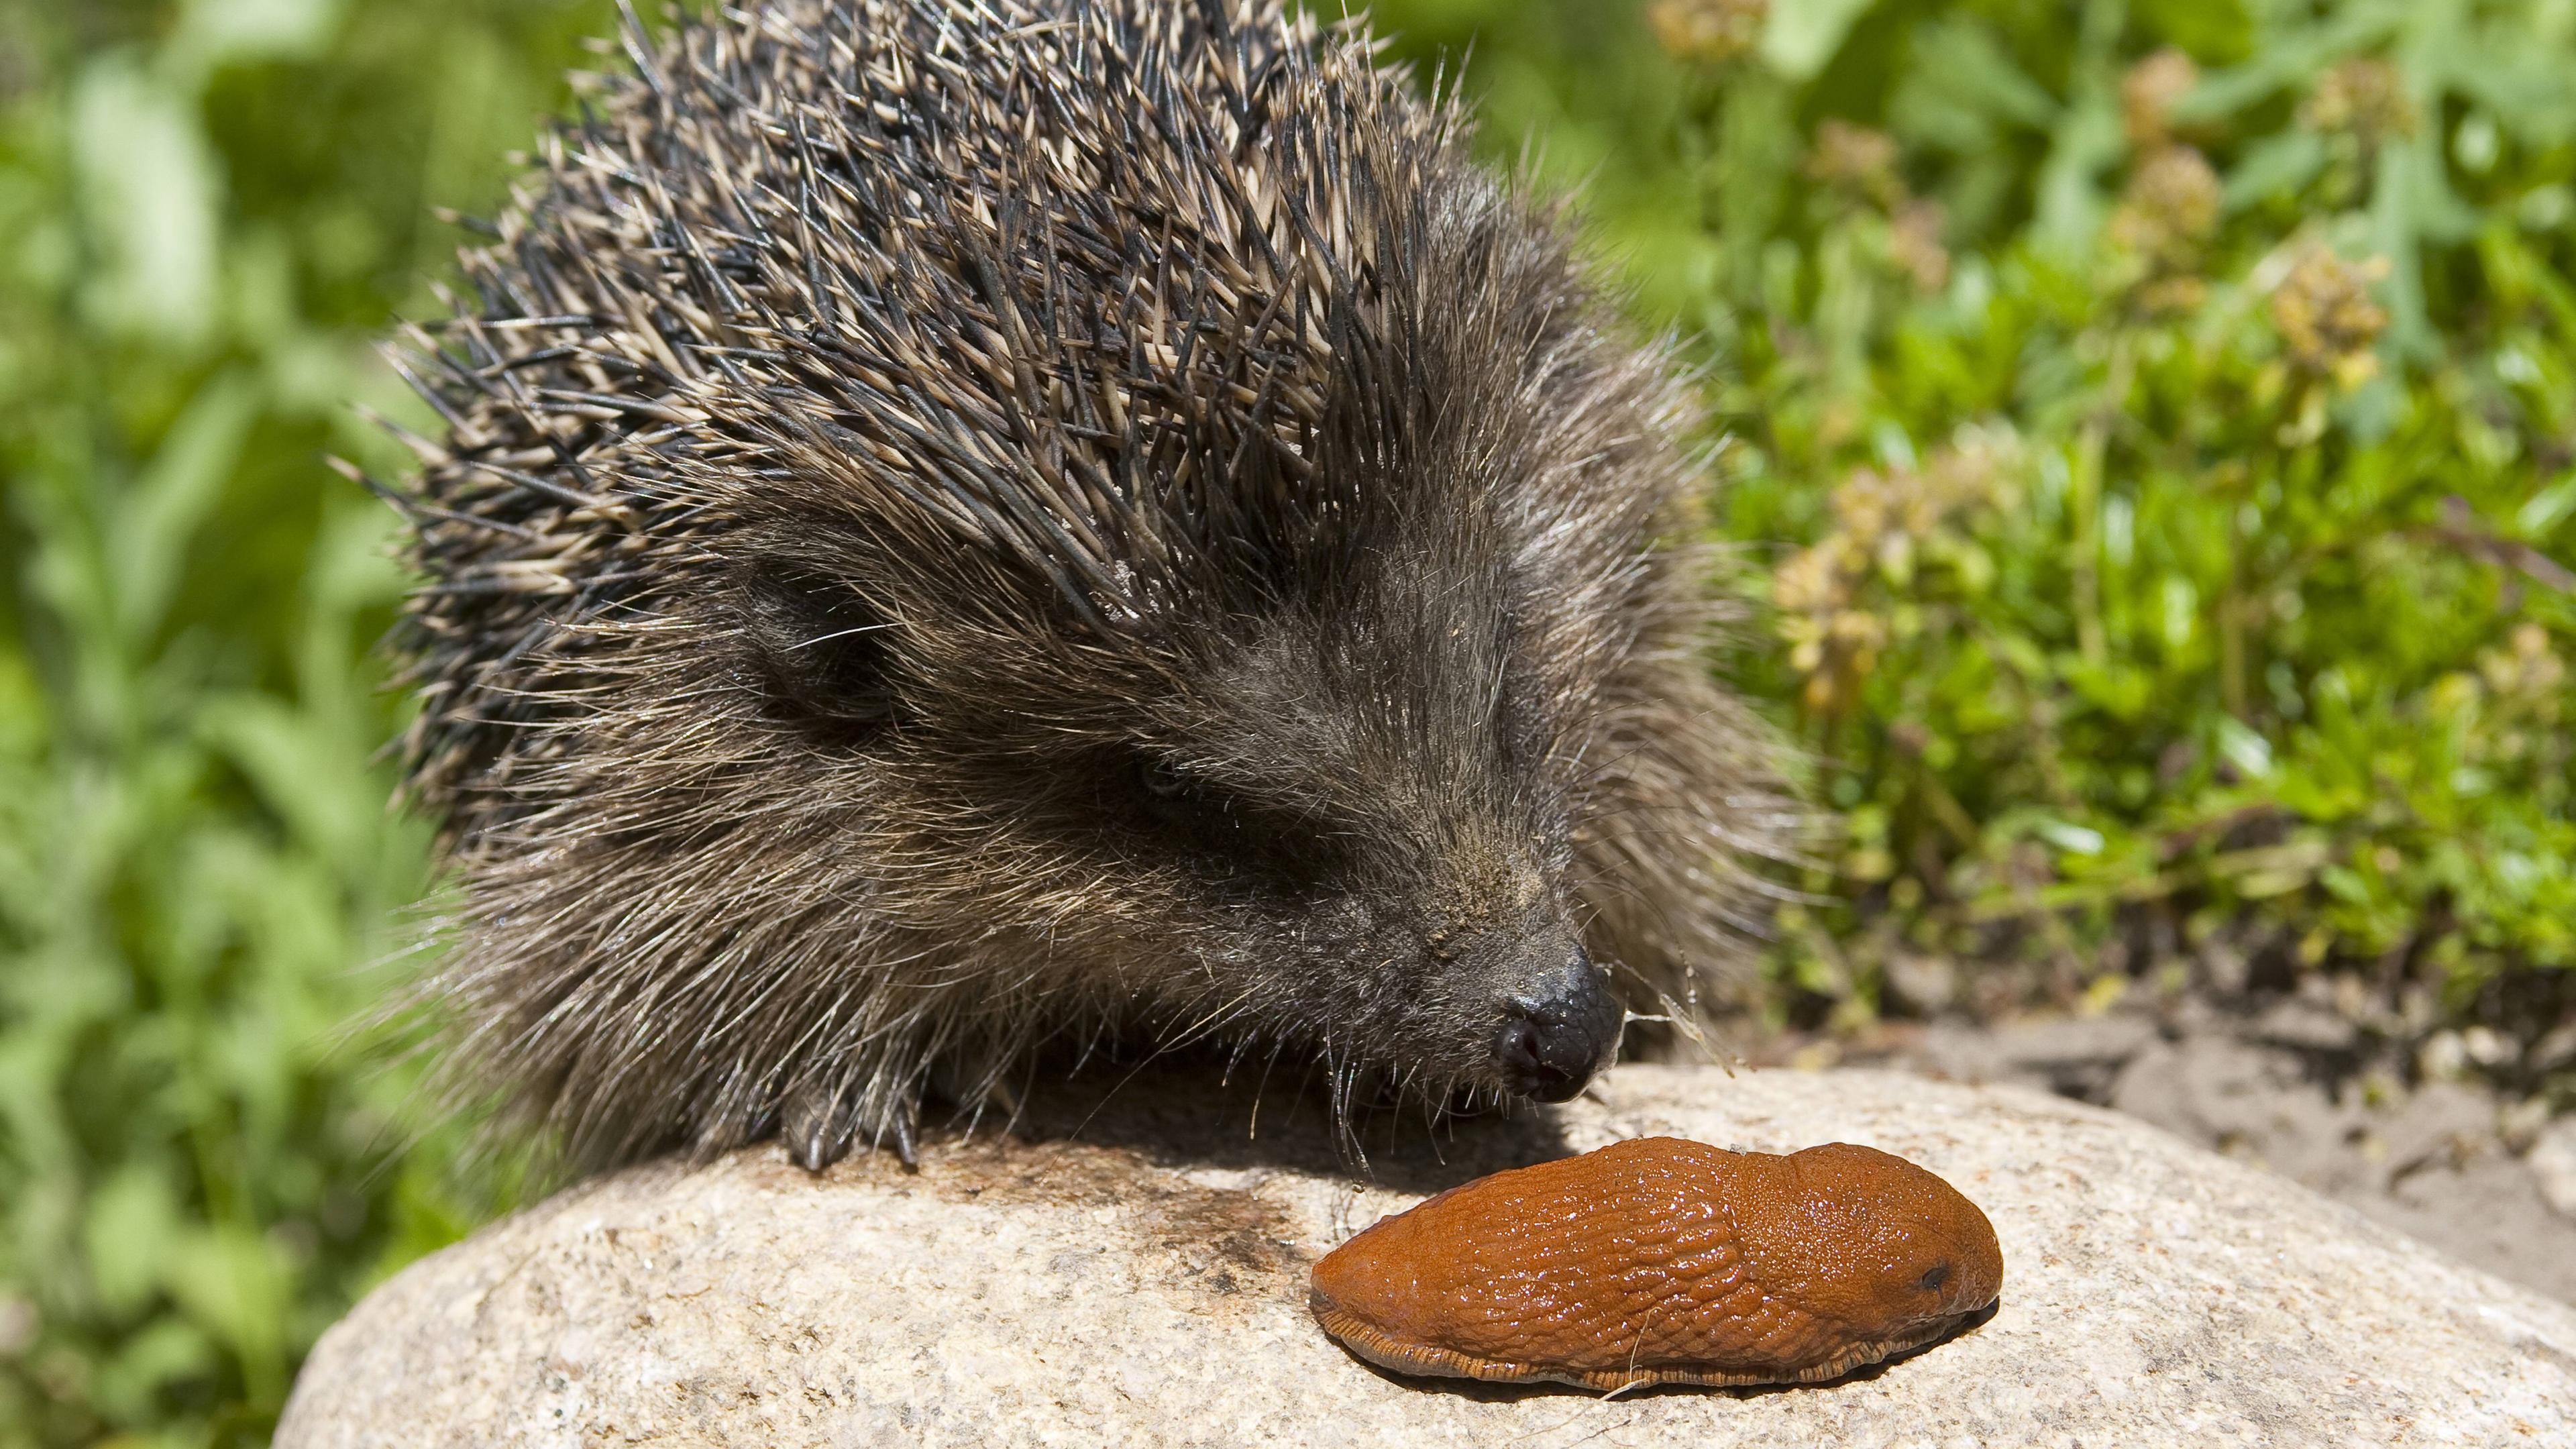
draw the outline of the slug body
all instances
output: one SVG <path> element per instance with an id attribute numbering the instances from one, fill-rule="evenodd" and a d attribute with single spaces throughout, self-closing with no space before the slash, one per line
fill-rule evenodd
<path id="1" fill-rule="evenodd" d="M 2003 1270 L 1999 1245 L 1986 1215 L 1941 1178 L 1903 1159 L 1866 1147 L 1835 1142 L 1787 1155 L 1731 1152 L 1679 1139 L 1651 1138 L 1477 1179 L 1372 1226 L 1324 1258 L 1311 1275 L 1310 1307 L 1325 1330 L 1365 1360 L 1402 1373 L 1506 1381 L 1553 1380 L 1607 1391 L 1657 1383 L 1741 1385 L 1824 1381 L 1940 1338 L 1997 1299 Z"/>

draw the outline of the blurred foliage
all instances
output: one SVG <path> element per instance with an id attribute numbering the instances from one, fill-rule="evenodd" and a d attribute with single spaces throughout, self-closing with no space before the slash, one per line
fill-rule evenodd
<path id="1" fill-rule="evenodd" d="M 387 813 L 390 780 L 375 754 L 396 723 L 366 654 L 399 591 L 382 509 L 321 470 L 324 451 L 380 457 L 351 400 L 405 406 L 369 345 L 393 308 L 454 249 L 427 203 L 492 200 L 510 147 L 525 145 L 605 6 L 503 0 L 425 6 L 374 0 L 192 0 L 188 4 L 0 4 L 0 552 L 0 1126 L 0 1444 L 263 1444 L 303 1351 L 374 1277 L 461 1232 L 490 1208 L 443 1138 L 417 1143 L 396 1123 L 405 1074 L 385 1074 L 360 1019 L 424 881 L 425 831 Z"/>
<path id="2" fill-rule="evenodd" d="M 1777 953 L 1792 1018 L 1852 1026 L 1898 1004 L 1887 991 L 1921 957 L 1969 959 L 1983 1000 L 2101 1007 L 2138 979 L 2172 990 L 2198 970 L 2228 986 L 2322 970 L 2364 980 L 2392 1037 L 2474 1017 L 2531 1069 L 2575 1067 L 2569 964 L 2576 958 L 2576 850 L 2566 733 L 2576 540 L 2576 4 L 2552 0 L 1651 0 L 1634 26 L 1605 25 L 1594 3 L 1383 5 L 1420 55 L 1476 32 L 1489 145 L 1542 137 L 1544 172 L 1589 184 L 1592 213 L 1654 314 L 1711 363 L 1730 481 L 1722 532 L 1761 550 L 1773 615 L 1731 660 L 1810 751 L 1817 790 L 1849 827 Z"/>
<path id="3" fill-rule="evenodd" d="M 1576 186 L 1639 306 L 1711 366 L 1726 514 L 1773 606 L 1727 660 L 1809 750 L 1815 789 L 1849 824 L 1775 953 L 1782 1012 L 1810 1025 L 1943 1005 L 1916 962 L 1965 958 L 1969 1000 L 2090 1004 L 2212 964 L 2370 982 L 2399 1033 L 2474 1019 L 2509 1049 L 2565 1019 L 2576 912 L 2566 737 L 2576 520 L 2576 0 L 1387 0 L 1380 22 L 1426 65 L 1465 52 L 1489 147 Z M 0 1445 L 260 1443 L 304 1349 L 357 1292 L 506 1201 L 505 1182 L 459 1169 L 457 1142 L 397 1125 L 410 1078 L 362 1021 L 425 880 L 423 831 L 391 814 L 376 746 L 397 724 L 365 653 L 398 591 L 380 511 L 318 466 L 326 451 L 401 470 L 348 404 L 410 410 L 367 344 L 438 275 L 459 238 L 433 207 L 487 208 L 609 8 L 599 0 L 0 0 L 0 1087 Z"/>

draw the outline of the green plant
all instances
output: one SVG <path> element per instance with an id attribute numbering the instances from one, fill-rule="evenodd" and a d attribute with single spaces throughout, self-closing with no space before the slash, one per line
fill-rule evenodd
<path id="1" fill-rule="evenodd" d="M 2576 291 L 2567 282 L 2576 181 L 2576 19 L 2559 6 L 2452 0 L 1810 3 L 1658 0 L 1622 44 L 1664 43 L 1615 94 L 1547 74 L 1537 54 L 1581 6 L 1485 7 L 1489 125 L 1577 137 L 1606 238 L 1638 270 L 1643 304 L 1708 357 L 1728 434 L 1725 534 L 1777 554 L 1770 575 L 1773 624 L 1729 660 L 1813 753 L 1817 789 L 1849 825 L 1839 858 L 1804 881 L 1820 904 L 1791 914 L 1779 961 L 1795 1012 L 1859 1022 L 1879 1010 L 1884 962 L 1910 950 L 1963 955 L 2000 996 L 2094 1003 L 2216 936 L 2252 944 L 2260 971 L 2350 970 L 2533 1039 L 2568 1010 L 2576 861 L 2564 727 L 2576 501 Z"/>
<path id="2" fill-rule="evenodd" d="M 382 509 L 323 470 L 325 450 L 373 456 L 383 445 L 350 414 L 353 396 L 403 408 L 400 388 L 370 351 L 392 305 L 453 243 L 425 203 L 491 194 L 502 153 L 555 98 L 571 37 L 604 22 L 602 6 L 193 3 L 0 8 L 0 552 L 8 579 L 0 619 L 0 1444 L 261 1443 L 313 1338 L 380 1273 L 457 1235 L 492 1209 L 497 1183 L 453 1168 L 453 1131 L 405 1126 L 406 1072 L 384 1066 L 384 1033 L 356 1027 L 392 972 L 376 969 L 406 939 L 400 913 L 424 890 L 426 829 L 391 814 L 376 752 L 397 721 L 365 654 L 400 589 Z"/>

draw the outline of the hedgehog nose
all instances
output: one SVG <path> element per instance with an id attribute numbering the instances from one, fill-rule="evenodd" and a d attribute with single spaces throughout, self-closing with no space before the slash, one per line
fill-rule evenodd
<path id="1" fill-rule="evenodd" d="M 1626 1014 L 1587 955 L 1578 948 L 1570 962 L 1546 972 L 1527 994 L 1505 1002 L 1505 1016 L 1495 1038 L 1494 1054 L 1504 1087 L 1513 1094 L 1549 1103 L 1570 1100 L 1615 1057 Z"/>

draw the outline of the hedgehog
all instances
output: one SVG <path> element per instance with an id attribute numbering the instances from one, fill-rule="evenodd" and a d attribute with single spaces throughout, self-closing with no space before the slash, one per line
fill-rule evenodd
<path id="1" fill-rule="evenodd" d="M 1629 339 L 1564 206 L 1478 163 L 1454 84 L 1423 97 L 1356 20 L 1322 25 L 1267 0 L 773 0 L 645 29 L 627 12 L 617 76 L 594 76 L 464 260 L 447 316 L 406 329 L 395 362 L 444 423 L 396 500 L 416 584 L 391 639 L 419 712 L 400 742 L 407 798 L 442 822 L 447 950 L 420 993 L 444 1025 L 451 1078 L 494 1096 L 578 1171 L 777 1138 L 814 1170 L 865 1147 L 913 1157 L 925 1101 L 967 1112 L 1023 1100 L 1049 1050 L 1217 1051 L 1228 1064 L 1298 1062 L 1345 1126 L 1358 1106 L 1416 1102 L 1439 1114 L 1570 1098 L 1615 1056 L 1632 1017 L 1689 1022 L 1759 930 L 1767 872 L 1799 820 L 1758 719 L 1712 675 L 1708 647 L 1729 593 L 1702 547 L 1706 422 L 1672 346 Z"/>

